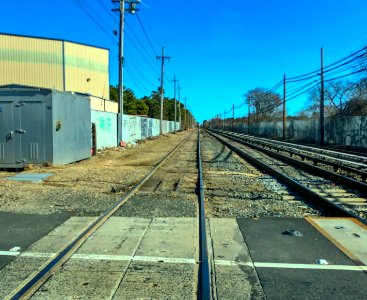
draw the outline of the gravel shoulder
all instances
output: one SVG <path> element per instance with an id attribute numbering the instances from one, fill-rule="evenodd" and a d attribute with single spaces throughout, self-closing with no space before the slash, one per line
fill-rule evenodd
<path id="1" fill-rule="evenodd" d="M 302 198 L 296 195 L 284 185 L 280 183 L 275 179 L 251 165 L 207 133 L 203 131 L 202 136 L 202 150 L 207 217 L 235 218 L 283 217 L 291 217 L 302 218 L 308 215 L 319 215 L 320 213 L 308 204 L 304 202 Z"/>
<path id="2" fill-rule="evenodd" d="M 99 214 L 112 204 L 126 191 L 148 173 L 152 166 L 159 162 L 169 151 L 187 136 L 189 132 L 175 133 L 140 142 L 133 148 L 110 148 L 100 152 L 95 157 L 76 163 L 63 166 L 31 166 L 21 173 L 50 173 L 54 174 L 39 184 L 4 180 L 5 177 L 16 175 L 18 173 L 0 171 L 0 211 L 4 212 L 27 213 L 48 214 L 67 211 L 80 216 Z"/>

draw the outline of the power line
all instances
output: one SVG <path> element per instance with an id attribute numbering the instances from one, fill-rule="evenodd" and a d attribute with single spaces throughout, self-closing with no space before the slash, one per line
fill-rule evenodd
<path id="1" fill-rule="evenodd" d="M 103 25 L 107 28 L 109 28 L 109 24 L 107 24 L 103 18 L 101 18 L 99 13 L 95 13 L 97 12 L 84 0 L 77 0 L 80 5 L 82 5 L 85 9 L 90 11 L 91 15 L 94 15 L 94 19 L 99 22 L 105 24 Z"/>
<path id="2" fill-rule="evenodd" d="M 155 56 L 159 56 L 158 55 L 148 35 L 142 23 L 138 14 L 136 14 L 136 16 L 141 27 L 141 28 L 143 31 L 151 47 L 152 48 L 155 55 Z"/>
<path id="3" fill-rule="evenodd" d="M 363 54 L 361 55 L 360 55 L 346 62 L 345 62 L 342 64 L 328 70 L 324 71 L 324 73 L 326 73 L 332 71 L 341 67 L 345 65 L 347 65 L 356 60 L 361 58 L 365 56 L 367 54 Z"/>
<path id="4" fill-rule="evenodd" d="M 133 75 L 128 66 L 129 65 L 125 65 L 125 68 L 124 68 L 127 72 L 127 73 L 129 76 L 131 80 L 135 85 L 136 88 L 140 91 L 143 96 L 146 93 L 139 87 L 144 87 L 146 90 L 147 91 L 149 92 L 149 90 L 142 85 L 137 78 Z"/>
<path id="5" fill-rule="evenodd" d="M 315 81 L 315 80 L 311 82 L 306 84 L 300 88 L 292 90 L 292 91 L 287 93 L 287 97 L 291 96 L 298 93 L 299 92 L 303 90 L 307 87 L 308 87 L 316 82 Z"/>
<path id="6" fill-rule="evenodd" d="M 147 60 L 146 56 L 143 54 L 139 47 L 137 47 L 137 46 L 133 40 L 128 36 L 126 36 L 126 38 L 129 42 L 137 51 L 140 55 L 146 62 L 153 71 L 153 72 L 157 74 L 158 73 L 159 75 L 159 71 L 156 69 L 154 68 L 157 66 L 153 66 L 151 62 Z"/>
<path id="7" fill-rule="evenodd" d="M 308 89 L 294 96 L 287 99 L 287 101 L 289 101 L 305 93 L 306 93 L 311 90 L 315 87 L 319 85 L 320 83 L 321 82 L 317 82 L 316 84 L 312 86 Z"/>
<path id="8" fill-rule="evenodd" d="M 356 55 L 363 51 L 366 51 L 367 47 L 363 47 L 363 48 L 341 59 L 329 65 L 324 68 L 325 71 L 323 72 L 327 72 L 327 69 L 342 62 L 347 59 Z M 300 78 L 304 77 L 314 74 L 316 75 L 314 75 L 309 78 L 312 78 L 318 75 L 319 75 L 320 69 L 313 71 L 302 75 L 291 77 L 288 78 L 287 82 L 291 82 L 291 80 Z M 361 56 L 362 56 L 366 54 L 362 54 Z M 316 74 L 314 73 L 318 73 Z"/>
<path id="9" fill-rule="evenodd" d="M 98 1 L 102 7 L 112 18 L 113 20 L 114 18 L 117 26 L 118 24 L 118 22 L 117 15 L 112 13 L 111 11 L 105 4 L 102 0 L 98 0 Z"/>
<path id="10" fill-rule="evenodd" d="M 134 68 L 140 75 L 143 80 L 150 85 L 156 88 L 157 88 L 157 85 L 152 83 L 151 81 L 147 79 L 145 75 L 141 72 L 134 60 L 133 60 L 131 56 L 130 59 L 125 59 L 125 61 L 129 61 L 129 65 L 131 62 L 132 67 L 134 67 Z"/>
<path id="11" fill-rule="evenodd" d="M 145 46 L 139 38 L 133 29 L 128 22 L 125 22 L 126 26 L 131 32 L 134 36 L 137 41 L 140 45 L 145 51 L 147 55 L 147 57 L 151 57 L 153 62 L 155 63 L 158 62 L 154 60 Z"/>
<path id="12" fill-rule="evenodd" d="M 101 25 L 99 23 L 82 5 L 79 1 L 75 0 L 72 1 L 80 8 L 78 9 L 82 10 L 99 28 L 115 43 L 117 43 L 114 36 L 107 30 Z"/>
<path id="13" fill-rule="evenodd" d="M 326 80 L 324 81 L 327 82 L 332 81 L 338 79 L 349 76 L 362 72 L 367 71 L 367 68 L 363 68 L 363 69 L 358 70 L 354 72 L 347 74 L 337 77 Z"/>

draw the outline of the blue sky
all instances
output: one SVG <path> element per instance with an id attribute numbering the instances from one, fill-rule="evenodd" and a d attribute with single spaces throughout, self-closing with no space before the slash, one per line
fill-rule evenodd
<path id="1" fill-rule="evenodd" d="M 315 70 L 320 67 L 320 47 L 325 47 L 325 64 L 331 63 L 367 45 L 367 0 L 276 0 L 237 0 L 231 1 L 203 0 L 199 1 L 187 0 L 145 0 L 139 6 L 139 16 L 158 54 L 165 45 L 167 54 L 172 57 L 167 65 L 166 94 L 173 98 L 173 87 L 170 81 L 175 73 L 182 87 L 181 98 L 187 97 L 187 103 L 199 121 L 207 119 L 243 101 L 242 95 L 250 89 L 258 87 L 271 88 L 282 79 L 284 72 L 289 76 L 294 76 Z M 45 0 L 30 0 L 3 1 L 0 22 L 0 32 L 32 35 L 64 39 L 110 48 L 110 79 L 112 84 L 117 83 L 117 39 L 111 34 L 107 34 L 77 7 L 74 0 L 53 1 Z M 127 14 L 126 19 L 127 25 L 125 33 L 126 62 L 128 71 L 124 73 L 126 86 L 133 89 L 139 97 L 148 94 L 159 85 L 159 63 L 155 58 L 155 54 L 144 35 L 135 16 Z M 83 0 L 94 10 L 97 22 L 109 33 L 118 27 L 117 19 L 110 15 L 106 8 L 112 8 L 111 2 L 106 0 Z M 289 113 L 295 113 L 305 105 L 306 97 L 301 97 L 288 102 Z"/>

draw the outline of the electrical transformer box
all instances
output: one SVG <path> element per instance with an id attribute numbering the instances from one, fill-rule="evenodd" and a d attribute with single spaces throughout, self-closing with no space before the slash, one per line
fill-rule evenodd
<path id="1" fill-rule="evenodd" d="M 54 165 L 61 165 L 89 158 L 91 154 L 91 118 L 90 101 L 88 97 L 67 92 L 60 92 L 55 90 L 15 85 L 0 86 L 0 168 L 22 168 L 29 164 L 39 164 L 50 163 Z"/>

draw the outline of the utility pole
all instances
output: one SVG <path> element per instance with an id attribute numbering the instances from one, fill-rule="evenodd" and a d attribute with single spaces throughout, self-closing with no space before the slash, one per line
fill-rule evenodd
<path id="1" fill-rule="evenodd" d="M 177 112 L 176 114 L 177 107 L 176 92 L 176 82 L 178 82 L 178 80 L 177 80 L 175 75 L 173 80 L 172 80 L 174 83 L 174 122 L 175 120 L 174 127 L 174 128 L 175 133 L 177 129 L 176 128 L 177 117 L 176 116 Z"/>
<path id="2" fill-rule="evenodd" d="M 232 132 L 234 132 L 234 108 L 235 110 L 234 105 L 233 103 L 232 112 L 233 112 L 232 117 Z"/>
<path id="3" fill-rule="evenodd" d="M 249 135 L 250 133 L 250 105 L 248 102 L 248 116 L 247 120 L 248 124 L 248 131 L 247 129 Z"/>
<path id="4" fill-rule="evenodd" d="M 179 84 L 178 87 L 178 91 L 179 107 L 179 118 L 180 128 L 182 129 L 182 124 L 181 109 L 181 90 L 182 88 Z M 185 122 L 186 120 L 186 112 L 185 114 Z M 184 130 L 185 130 L 185 126 L 183 129 Z"/>
<path id="5" fill-rule="evenodd" d="M 125 7 L 125 3 L 130 5 L 126 10 L 126 11 L 133 14 L 140 9 L 136 9 L 136 5 L 142 1 L 140 0 L 112 0 L 112 3 L 119 3 L 119 7 L 111 10 L 119 12 L 119 59 L 118 57 L 119 63 L 119 80 L 118 84 L 119 88 L 118 113 L 117 122 L 117 143 L 119 144 L 122 139 L 122 127 L 123 105 L 123 75 L 124 53 L 124 23 Z"/>
<path id="6" fill-rule="evenodd" d="M 186 107 L 187 103 L 187 97 L 184 98 L 185 107 L 184 114 L 185 130 L 187 126 L 186 122 L 187 124 L 187 115 L 188 111 L 187 110 L 187 105 Z"/>
<path id="7" fill-rule="evenodd" d="M 283 85 L 284 89 L 283 90 L 283 138 L 282 136 L 283 142 L 286 138 L 286 76 L 284 73 Z"/>
<path id="8" fill-rule="evenodd" d="M 223 130 L 226 130 L 226 111 L 224 111 L 223 127 Z"/>
<path id="9" fill-rule="evenodd" d="M 161 96 L 160 107 L 160 133 L 162 136 L 163 132 L 163 113 L 164 87 L 164 66 L 165 60 L 169 60 L 170 58 L 171 57 L 165 56 L 165 49 L 166 48 L 162 47 L 162 56 L 157 56 L 157 59 L 162 61 L 161 70 L 161 90 L 160 92 Z"/>
<path id="10" fill-rule="evenodd" d="M 323 146 L 324 144 L 324 50 L 325 49 L 321 48 L 321 70 L 320 74 L 321 78 L 321 82 L 320 101 L 320 146 Z"/>

